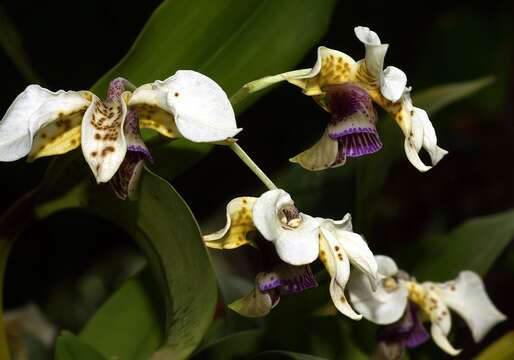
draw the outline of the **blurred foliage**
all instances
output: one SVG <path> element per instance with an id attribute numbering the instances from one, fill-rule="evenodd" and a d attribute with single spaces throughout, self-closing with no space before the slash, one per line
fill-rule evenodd
<path id="1" fill-rule="evenodd" d="M 514 358 L 514 331 L 510 331 L 503 336 L 485 349 L 474 359 L 476 360 L 506 360 Z"/>
<path id="2" fill-rule="evenodd" d="M 456 277 L 459 271 L 467 268 L 484 276 L 496 260 L 504 251 L 514 235 L 514 209 L 498 214 L 469 220 L 447 234 L 433 236 L 422 240 L 414 245 L 413 253 L 424 253 L 423 257 L 419 259 L 413 272 L 420 280 L 443 281 Z"/>
<path id="3" fill-rule="evenodd" d="M 56 345 L 55 356 L 55 360 L 106 360 L 106 358 L 104 357 L 93 348 L 80 340 L 71 333 L 64 333 L 58 337 Z"/>

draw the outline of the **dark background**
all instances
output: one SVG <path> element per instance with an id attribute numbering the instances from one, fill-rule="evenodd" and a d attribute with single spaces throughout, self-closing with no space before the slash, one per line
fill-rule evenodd
<path id="1" fill-rule="evenodd" d="M 344 51 L 356 58 L 363 53 L 361 44 L 354 38 L 353 27 L 357 25 L 371 26 L 390 47 L 386 61 L 404 70 L 415 90 L 449 82 L 469 80 L 489 75 L 495 75 L 496 83 L 469 98 L 445 109 L 432 118 L 441 146 L 450 152 L 437 167 L 425 174 L 418 173 L 403 156 L 396 162 L 383 192 L 370 206 L 378 208 L 378 217 L 366 236 L 375 253 L 383 253 L 400 258 L 407 245 L 432 231 L 445 231 L 472 217 L 491 214 L 514 208 L 514 174 L 511 157 L 513 144 L 514 78 L 513 11 L 509 1 L 376 3 L 340 1 L 337 5 L 330 29 L 320 44 Z M 7 270 L 6 307 L 16 307 L 32 299 L 49 312 L 51 318 L 65 328 L 77 330 L 103 298 L 118 285 L 138 260 L 138 255 L 127 234 L 99 220 L 81 214 L 69 213 L 55 216 L 33 229 L 16 244 Z M 124 55 L 159 1 L 136 2 L 91 0 L 87 2 L 4 0 L 0 5 L 19 31 L 30 62 L 43 85 L 50 89 L 87 89 Z M 284 85 L 272 90 L 237 120 L 244 129 L 239 142 L 262 168 L 285 189 L 299 179 L 288 175 L 294 166 L 287 159 L 308 147 L 320 135 L 328 116 L 294 87 Z M 226 148 L 216 148 L 197 166 L 172 181 L 201 221 L 208 221 L 215 209 L 222 209 L 227 201 L 242 194 L 256 195 L 264 190 L 249 170 Z M 1 210 L 5 210 L 15 199 L 38 183 L 49 161 L 43 159 L 31 164 L 22 161 L 0 164 Z M 349 168 L 341 171 L 345 180 L 335 180 L 302 190 L 321 199 L 314 215 L 336 217 L 353 210 L 355 182 Z M 497 261 L 485 280 L 491 298 L 501 311 L 513 318 L 514 249 L 512 245 Z M 0 50 L 0 72 L 2 79 L 1 114 L 29 82 L 18 70 L 4 52 Z M 494 329 L 481 345 L 473 346 L 468 330 L 459 331 L 454 343 L 467 349 L 461 358 L 467 358 L 514 326 L 512 319 Z M 316 57 L 314 48 L 297 68 L 312 66 Z M 304 210 L 314 210 L 312 204 L 298 202 Z M 408 258 L 406 268 L 416 259 Z M 314 177 L 315 172 L 301 176 Z"/>

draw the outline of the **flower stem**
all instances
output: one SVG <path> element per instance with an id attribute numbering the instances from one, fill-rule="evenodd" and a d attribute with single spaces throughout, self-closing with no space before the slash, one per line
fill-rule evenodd
<path id="1" fill-rule="evenodd" d="M 266 88 L 276 83 L 287 80 L 287 79 L 300 76 L 306 75 L 312 70 L 310 68 L 304 69 L 296 70 L 276 75 L 264 77 L 260 79 L 255 80 L 244 85 L 233 95 L 230 97 L 230 101 L 232 104 L 234 106 L 243 100 L 248 96 L 253 93 Z"/>
<path id="2" fill-rule="evenodd" d="M 241 147 L 235 142 L 232 142 L 229 146 L 234 152 L 254 173 L 270 191 L 278 188 L 276 186 L 267 176 L 255 163 Z"/>

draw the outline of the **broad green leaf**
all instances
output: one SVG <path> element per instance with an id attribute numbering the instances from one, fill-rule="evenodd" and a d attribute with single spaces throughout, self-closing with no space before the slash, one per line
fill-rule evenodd
<path id="1" fill-rule="evenodd" d="M 103 354 L 119 354 L 122 359 L 146 359 L 163 341 L 163 330 L 160 319 L 165 315 L 159 310 L 164 308 L 159 301 L 159 293 L 152 282 L 151 274 L 146 270 L 130 279 L 103 304 L 101 310 L 96 312 L 79 335 L 80 339 L 86 343 L 91 344 Z"/>
<path id="2" fill-rule="evenodd" d="M 256 355 L 253 359 L 274 359 L 279 360 L 283 359 L 296 360 L 326 360 L 323 358 L 306 354 L 299 353 L 286 351 L 267 351 Z"/>
<path id="3" fill-rule="evenodd" d="M 28 57 L 24 49 L 21 37 L 15 25 L 11 20 L 1 4 L 0 6 L 0 45 L 11 60 L 26 79 L 31 82 L 42 84 L 41 80 L 32 67 Z"/>
<path id="4" fill-rule="evenodd" d="M 193 69 L 206 74 L 218 82 L 229 95 L 233 94 L 244 84 L 258 78 L 291 70 L 317 42 L 327 29 L 335 0 L 321 0 L 314 2 L 307 0 L 249 0 L 244 2 L 236 0 L 196 0 L 193 7 L 188 0 L 164 1 L 157 9 L 136 40 L 128 54 L 93 86 L 92 90 L 98 94 L 104 94 L 109 81 L 118 76 L 123 76 L 138 85 L 169 77 L 180 69 Z M 170 143 L 157 147 L 155 169 L 160 175 L 169 178 L 193 165 L 211 149 L 211 145 L 189 143 L 185 146 Z M 235 107 L 238 114 L 266 92 L 262 91 Z"/>
<path id="5" fill-rule="evenodd" d="M 470 81 L 459 82 L 436 86 L 419 93 L 414 96 L 413 100 L 416 106 L 426 110 L 429 114 L 433 114 L 446 106 L 471 95 L 494 82 L 494 77 L 490 76 Z"/>
<path id="6" fill-rule="evenodd" d="M 380 119 L 377 127 L 384 147 L 378 152 L 370 156 L 360 159 L 358 164 L 356 216 L 359 231 L 364 232 L 369 228 L 377 211 L 376 199 L 388 176 L 393 163 L 401 156 L 405 157 L 403 144 L 404 138 L 396 124 L 390 118 Z M 427 89 L 413 94 L 413 101 L 415 105 L 424 109 L 432 116 L 444 107 L 473 94 L 488 85 L 494 80 L 490 77 L 469 81 L 442 85 Z M 437 132 L 437 122 L 435 118 L 431 116 L 431 119 Z"/>
<path id="7" fill-rule="evenodd" d="M 415 251 L 425 255 L 417 262 L 413 274 L 421 280 L 445 281 L 455 277 L 460 270 L 471 270 L 483 275 L 487 272 L 497 258 L 514 237 L 514 209 L 498 214 L 472 219 L 460 225 L 448 234 L 430 237 L 421 241 Z"/>
<path id="8" fill-rule="evenodd" d="M 106 360 L 106 358 L 93 348 L 87 344 L 83 342 L 78 338 L 70 333 L 64 333 L 57 338 L 55 353 L 55 360 Z"/>
<path id="9" fill-rule="evenodd" d="M 485 349 L 474 360 L 509 360 L 514 358 L 514 331 L 510 331 L 503 336 Z"/>
<path id="10" fill-rule="evenodd" d="M 83 180 L 83 173 L 59 165 L 57 169 L 66 173 L 67 177 L 55 175 L 55 182 L 48 180 L 49 189 L 44 195 L 49 200 L 41 200 L 35 211 L 38 218 L 44 218 L 58 211 L 78 208 L 109 220 L 119 225 L 132 235 L 145 253 L 164 300 L 165 343 L 158 352 L 152 355 L 153 359 L 172 358 L 181 359 L 187 357 L 200 342 L 212 319 L 217 298 L 216 281 L 201 236 L 198 226 L 188 207 L 172 187 L 165 180 L 145 170 L 141 179 L 140 196 L 138 202 L 122 201 L 117 200 L 108 187 L 101 187 L 88 180 Z M 123 326 L 118 313 L 106 310 L 106 314 L 98 315 L 95 322 L 88 327 L 84 338 L 108 357 L 116 356 L 126 359 L 140 359 L 142 349 L 148 352 L 156 341 L 155 324 L 150 324 L 155 313 L 148 309 L 143 309 L 150 317 L 145 319 L 149 330 L 148 343 L 135 346 L 133 349 L 123 347 L 114 349 L 105 344 L 105 337 L 118 337 L 113 344 L 121 344 L 140 341 L 133 331 L 113 333 L 113 329 Z M 113 308 L 133 299 L 121 295 L 110 300 L 115 302 Z M 125 327 L 131 329 L 136 324 L 129 322 L 141 314 L 126 317 Z M 150 304 L 141 293 L 141 305 Z M 108 318 L 113 320 L 113 328 L 107 326 Z"/>
<path id="11" fill-rule="evenodd" d="M 218 82 L 228 94 L 233 94 L 245 83 L 261 77 L 289 70 L 298 63 L 307 52 L 325 32 L 329 23 L 335 0 L 322 0 L 314 2 L 307 0 L 248 0 L 244 2 L 236 0 L 196 0 L 193 7 L 190 1 L 185 0 L 163 1 L 152 15 L 126 56 L 94 85 L 92 90 L 100 94 L 106 90 L 108 82 L 117 76 L 124 76 L 136 84 L 140 84 L 169 77 L 179 69 L 193 69 L 206 74 Z"/>
<path id="12" fill-rule="evenodd" d="M 237 359 L 239 358 L 243 359 L 255 354 L 258 352 L 264 337 L 264 332 L 261 330 L 247 330 L 232 334 L 222 338 L 206 347 L 199 350 L 193 355 L 192 359 L 195 360 L 205 359 L 214 360 Z"/>

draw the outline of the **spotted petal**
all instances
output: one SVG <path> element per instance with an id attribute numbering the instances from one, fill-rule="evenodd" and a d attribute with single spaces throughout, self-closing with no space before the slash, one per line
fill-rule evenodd
<path id="1" fill-rule="evenodd" d="M 317 56 L 317 60 L 310 72 L 304 75 L 289 77 L 287 80 L 291 83 L 302 88 L 304 93 L 309 96 L 315 96 L 324 94 L 322 88 L 327 85 L 339 84 L 350 81 L 355 77 L 356 62 L 349 56 L 339 51 L 323 47 L 318 47 Z"/>
<path id="2" fill-rule="evenodd" d="M 325 230 L 324 234 L 327 232 L 331 233 L 346 253 L 351 263 L 368 277 L 371 285 L 375 288 L 378 275 L 377 274 L 377 263 L 372 252 L 363 238 L 358 234 L 351 231 L 347 231 L 348 227 L 347 223 L 352 221 L 348 214 L 342 221 L 335 221 L 331 219 L 327 219 L 323 221 L 321 227 Z"/>
<path id="3" fill-rule="evenodd" d="M 481 278 L 476 273 L 469 271 L 462 271 L 455 280 L 440 284 L 433 284 L 436 292 L 447 306 L 456 311 L 466 322 L 470 328 L 475 341 L 478 342 L 485 336 L 490 329 L 498 323 L 505 320 L 507 317 L 496 308 L 489 298 Z"/>
<path id="4" fill-rule="evenodd" d="M 249 232 L 256 230 L 252 217 L 252 208 L 256 200 L 254 197 L 238 197 L 229 202 L 226 208 L 226 217 L 227 221 L 225 227 L 214 233 L 210 234 L 204 236 L 204 240 L 207 247 L 218 249 L 233 249 L 248 244 L 254 244 L 247 236 Z"/>
<path id="5" fill-rule="evenodd" d="M 175 125 L 180 135 L 194 142 L 219 142 L 224 141 L 236 135 L 241 129 L 237 128 L 234 112 L 226 94 L 218 84 L 206 76 L 194 71 L 182 70 L 164 81 L 158 80 L 151 84 L 143 85 L 135 90 L 128 105 L 139 107 L 143 106 L 155 107 L 173 116 L 174 122 L 166 124 L 172 132 Z"/>
<path id="6" fill-rule="evenodd" d="M 330 287 L 330 293 L 333 303 L 340 312 L 354 320 L 360 320 L 362 316 L 354 311 L 350 304 L 349 304 L 344 292 L 350 275 L 350 263 L 348 258 L 341 245 L 331 232 L 328 231 L 322 227 L 319 244 L 320 248 L 320 258 L 328 272 L 331 278 Z"/>
<path id="7" fill-rule="evenodd" d="M 284 223 L 282 217 L 282 211 L 287 208 L 294 207 L 294 203 L 288 193 L 280 189 L 267 191 L 257 199 L 253 208 L 253 221 L 259 232 L 268 240 L 274 244 L 279 256 L 283 261 L 292 265 L 303 265 L 311 263 L 318 257 L 319 247 L 318 242 L 319 226 L 319 222 L 308 215 L 301 213 L 299 215 L 301 219 L 297 227 L 291 227 Z"/>
<path id="8" fill-rule="evenodd" d="M 426 112 L 420 108 L 412 107 L 408 92 L 404 96 L 411 108 L 410 113 L 412 114 L 411 118 L 412 122 L 410 135 L 405 139 L 404 146 L 407 157 L 412 164 L 420 171 L 424 172 L 429 170 L 439 162 L 448 152 L 445 150 L 437 146 L 437 138 L 433 127 Z M 418 154 L 422 147 L 427 151 L 431 158 L 432 166 L 425 165 L 420 159 Z"/>
<path id="9" fill-rule="evenodd" d="M 461 350 L 455 349 L 449 342 L 447 338 L 451 328 L 451 319 L 448 307 L 444 303 L 435 291 L 435 285 L 428 283 L 419 284 L 414 282 L 408 282 L 407 287 L 409 291 L 409 299 L 418 305 L 423 312 L 429 316 L 431 323 L 431 334 L 434 341 L 440 348 L 449 354 L 454 356 L 460 353 Z"/>
<path id="10" fill-rule="evenodd" d="M 107 182 L 111 179 L 118 170 L 125 157 L 127 150 L 127 146 L 124 131 L 124 123 L 127 112 L 127 108 L 123 96 L 114 101 L 103 102 L 94 95 L 93 100 L 86 112 L 82 124 L 82 149 L 84 156 L 92 171 L 98 183 Z"/>
<path id="11" fill-rule="evenodd" d="M 68 130 L 77 127 L 77 122 L 67 122 L 67 118 L 79 113 L 79 123 L 81 118 L 80 113 L 86 109 L 89 103 L 88 94 L 71 91 L 62 91 L 52 92 L 37 85 L 29 85 L 14 101 L 8 109 L 0 124 L 0 161 L 14 161 L 28 154 L 34 146 L 34 151 L 41 151 L 51 141 L 56 140 Z M 73 137 L 62 143 L 52 151 L 47 151 L 46 155 L 66 152 L 77 146 L 79 138 Z M 33 143 L 34 138 L 40 129 L 54 122 L 61 124 L 60 130 L 54 129 L 43 135 Z M 71 143 L 74 138 L 76 143 Z"/>

